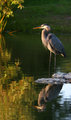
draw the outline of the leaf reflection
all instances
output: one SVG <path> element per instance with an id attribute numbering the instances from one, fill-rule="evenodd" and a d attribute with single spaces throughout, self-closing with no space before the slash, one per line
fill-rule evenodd
<path id="1" fill-rule="evenodd" d="M 12 63 L 11 60 L 11 52 L 8 51 L 6 47 L 5 40 L 5 39 L 1 34 L 0 37 L 0 119 L 3 120 L 15 120 L 19 119 L 20 120 L 24 119 L 25 120 L 29 120 L 29 116 L 31 120 L 31 116 L 29 112 L 29 106 L 33 103 L 35 98 L 37 98 L 36 89 L 35 91 L 34 84 L 34 79 L 33 77 L 29 77 L 28 75 L 28 77 L 24 76 L 24 75 L 22 71 L 20 66 L 19 65 L 19 59 L 14 62 L 16 63 Z M 26 113 L 28 113 L 28 116 L 26 116 Z M 28 101 L 28 105 L 27 103 Z"/>

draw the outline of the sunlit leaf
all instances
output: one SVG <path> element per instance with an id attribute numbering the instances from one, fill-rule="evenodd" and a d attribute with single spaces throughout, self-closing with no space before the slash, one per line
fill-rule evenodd
<path id="1" fill-rule="evenodd" d="M 24 0 L 0 0 L 0 18 L 2 21 L 1 21 L 1 25 L 0 25 L 0 32 L 2 32 L 5 29 L 7 23 L 6 22 L 3 22 L 6 18 L 9 18 L 11 16 L 13 17 L 14 16 L 14 13 L 13 12 L 14 12 L 14 8 L 16 6 L 16 8 L 22 9 L 23 8 L 23 5 L 22 4 L 24 2 Z M 2 18 L 4 16 L 4 19 L 2 20 Z M 6 24 L 4 25 L 4 23 Z M 5 15 L 5 16 L 4 15 Z"/>
<path id="2" fill-rule="evenodd" d="M 23 9 L 24 7 L 24 5 L 23 7 L 20 3 L 17 8 Z"/>

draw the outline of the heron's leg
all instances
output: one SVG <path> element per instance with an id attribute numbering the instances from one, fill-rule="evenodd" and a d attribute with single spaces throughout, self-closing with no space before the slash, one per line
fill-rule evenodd
<path id="1" fill-rule="evenodd" d="M 50 76 L 50 72 L 51 60 L 52 53 L 50 51 L 49 63 L 49 78 Z"/>
<path id="2" fill-rule="evenodd" d="M 54 60 L 54 72 L 56 69 L 56 55 L 55 53 Z"/>
<path id="3" fill-rule="evenodd" d="M 51 58 L 52 54 L 50 50 L 50 55 L 49 62 L 51 65 Z"/>

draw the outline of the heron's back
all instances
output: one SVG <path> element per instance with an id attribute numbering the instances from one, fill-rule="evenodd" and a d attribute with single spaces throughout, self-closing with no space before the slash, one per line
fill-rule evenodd
<path id="1" fill-rule="evenodd" d="M 61 42 L 58 38 L 58 36 L 57 38 L 54 34 L 50 33 L 52 34 L 49 34 L 49 38 L 47 39 L 49 39 L 49 43 L 52 49 L 55 54 L 60 54 L 65 57 L 66 56 L 63 44 Z"/>

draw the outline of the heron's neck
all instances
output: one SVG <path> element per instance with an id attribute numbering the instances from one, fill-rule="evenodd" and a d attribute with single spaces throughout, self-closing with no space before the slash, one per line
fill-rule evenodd
<path id="1" fill-rule="evenodd" d="M 51 31 L 47 31 L 45 28 L 44 30 L 43 28 L 41 37 L 46 39 L 48 35 L 50 32 Z"/>
<path id="2" fill-rule="evenodd" d="M 42 42 L 45 47 L 48 45 L 48 39 L 47 38 L 49 37 L 47 37 L 50 32 L 44 29 L 43 28 L 41 36 Z"/>

